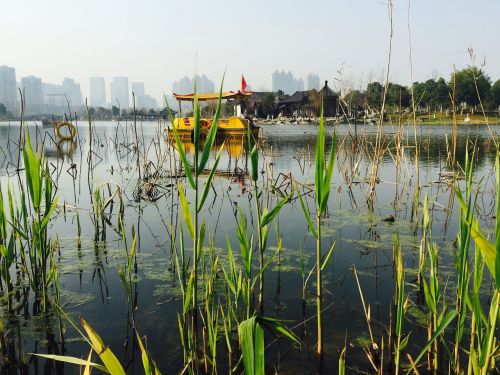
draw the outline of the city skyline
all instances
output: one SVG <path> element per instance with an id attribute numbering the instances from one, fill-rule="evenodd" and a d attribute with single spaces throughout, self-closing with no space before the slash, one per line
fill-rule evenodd
<path id="1" fill-rule="evenodd" d="M 16 68 L 0 64 L 0 103 L 4 103 L 9 110 L 15 112 L 19 109 L 19 89 L 25 89 L 27 114 L 31 112 L 36 113 L 47 111 L 56 111 L 62 107 L 80 107 L 84 105 L 86 100 L 91 107 L 107 107 L 118 106 L 129 109 L 132 105 L 132 93 L 135 94 L 136 108 L 155 108 L 159 105 L 157 99 L 146 93 L 144 82 L 138 81 L 130 82 L 127 76 L 112 77 L 109 83 L 109 99 L 107 94 L 105 77 L 97 76 L 88 78 L 89 85 L 88 94 L 83 92 L 80 83 L 71 78 L 65 77 L 61 84 L 50 83 L 32 74 L 28 76 L 16 79 Z M 276 70 L 271 74 L 273 85 L 272 90 L 276 92 L 280 90 L 290 95 L 297 91 L 313 89 L 319 90 L 320 86 L 319 74 L 309 73 L 305 79 L 295 77 L 291 71 L 285 72 Z M 191 78 L 185 76 L 173 82 L 172 87 L 172 93 L 185 93 L 192 92 L 196 80 L 198 93 L 216 92 L 215 82 L 203 74 L 196 74 Z M 247 85 L 247 90 L 251 90 L 251 85 Z M 280 76 L 275 82 L 275 75 Z M 304 85 L 307 80 L 307 87 Z"/>
<path id="2" fill-rule="evenodd" d="M 61 82 L 64 77 L 71 77 L 81 84 L 83 93 L 89 93 L 88 77 L 101 76 L 108 82 L 115 76 L 128 76 L 130 82 L 143 81 L 154 99 L 160 100 L 164 93 L 168 95 L 174 81 L 184 76 L 192 77 L 196 72 L 202 72 L 213 79 L 217 88 L 226 70 L 225 85 L 227 89 L 237 88 L 242 73 L 255 91 L 270 90 L 272 85 L 270 72 L 276 69 L 291 71 L 298 77 L 306 77 L 309 72 L 315 72 L 333 84 L 340 79 L 354 87 L 365 86 L 368 81 L 383 79 L 388 60 L 389 28 L 387 3 L 356 0 L 356 6 L 338 1 L 317 1 L 315 8 L 304 5 L 291 6 L 285 1 L 268 2 L 256 0 L 251 6 L 219 1 L 214 4 L 197 1 L 186 3 L 167 3 L 149 0 L 140 8 L 127 1 L 88 2 L 75 4 L 57 0 L 39 2 L 28 0 L 28 6 L 23 2 L 7 2 L 3 5 L 0 27 L 2 38 L 2 64 L 16 67 L 19 78 L 33 74 L 49 82 Z M 474 8 L 483 9 L 481 28 L 466 27 L 471 23 L 470 3 L 465 0 L 444 0 L 439 2 L 423 0 L 412 2 L 409 13 L 407 1 L 394 3 L 394 32 L 389 80 L 407 85 L 410 81 L 408 20 L 411 28 L 413 81 L 423 81 L 437 74 L 447 79 L 454 68 L 460 69 L 472 63 L 467 49 L 473 47 L 477 57 L 475 63 L 480 65 L 486 60 L 486 69 L 491 77 L 500 77 L 500 51 L 495 47 L 498 30 L 496 16 L 500 9 L 500 3 L 486 0 L 475 1 Z M 71 13 L 87 21 L 73 25 L 70 37 L 61 32 L 59 21 Z M 219 21 L 242 19 L 245 25 L 236 33 L 227 32 L 227 22 Z M 122 36 L 126 24 L 133 25 L 134 32 L 125 40 Z M 217 35 L 224 35 L 224 43 L 214 43 Z M 194 26 L 186 29 L 185 18 Z M 287 30 L 286 35 L 279 36 L 278 30 Z"/>

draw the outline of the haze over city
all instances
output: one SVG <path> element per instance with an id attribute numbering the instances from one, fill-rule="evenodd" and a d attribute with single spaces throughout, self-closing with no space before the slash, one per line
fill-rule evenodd
<path id="1" fill-rule="evenodd" d="M 0 65 L 15 67 L 17 78 L 33 75 L 48 83 L 59 84 L 68 76 L 80 84 L 83 98 L 90 96 L 89 77 L 104 77 L 108 98 L 112 76 L 127 76 L 129 82 L 143 82 L 147 93 L 159 102 L 164 94 L 171 94 L 173 82 L 185 76 L 192 77 L 195 73 L 204 74 L 217 84 L 226 68 L 226 89 L 237 88 L 242 73 L 253 90 L 268 90 L 272 88 L 271 74 L 276 70 L 291 71 L 297 79 L 306 80 L 308 73 L 317 73 L 322 81 L 327 80 L 339 86 L 337 78 L 356 88 L 375 80 L 382 80 L 387 61 L 389 26 L 387 4 L 379 1 L 318 1 L 312 6 L 284 1 L 255 1 L 245 4 L 237 2 L 213 1 L 172 2 L 146 1 L 140 4 L 130 1 L 100 1 L 74 2 L 51 0 L 47 1 L 9 1 L 2 5 L 0 28 L 2 51 Z M 465 1 L 426 1 L 411 2 L 410 21 L 413 55 L 414 81 L 440 75 L 448 78 L 454 66 L 461 68 L 471 63 L 467 49 L 473 47 L 479 64 L 486 62 L 485 69 L 490 76 L 500 77 L 500 52 L 496 46 L 496 17 L 500 10 L 500 2 L 482 0 L 474 2 L 473 8 L 487 10 L 481 13 L 481 25 L 472 27 L 472 3 Z M 394 34 L 390 80 L 404 84 L 409 84 L 408 33 L 408 1 L 395 1 L 394 6 Z"/>

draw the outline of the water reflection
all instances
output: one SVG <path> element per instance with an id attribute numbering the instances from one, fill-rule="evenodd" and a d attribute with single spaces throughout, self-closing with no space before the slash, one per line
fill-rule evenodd
<path id="1" fill-rule="evenodd" d="M 141 333 L 148 336 L 148 346 L 161 369 L 169 373 L 178 373 L 183 361 L 176 324 L 181 305 L 174 253 L 182 217 L 175 188 L 179 174 L 173 173 L 174 167 L 181 171 L 179 159 L 171 143 L 158 140 L 155 124 L 144 124 L 144 137 L 139 140 L 138 148 L 146 165 L 142 170 L 145 192 L 149 187 L 161 189 L 152 199 L 134 195 L 137 179 L 134 135 L 131 124 L 97 123 L 95 129 L 93 182 L 104 187 L 106 202 L 113 194 L 106 183 L 112 181 L 123 190 L 124 208 L 114 209 L 112 200 L 103 216 L 95 218 L 87 164 L 90 146 L 87 127 L 79 127 L 80 143 L 59 145 L 30 123 L 27 127 L 33 139 L 44 140 L 44 154 L 48 162 L 58 168 L 59 201 L 79 209 L 82 233 L 75 231 L 76 211 L 67 210 L 68 220 L 60 215 L 51 225 L 52 233 L 61 241 L 61 289 L 73 293 L 62 296 L 64 307 L 75 315 L 85 316 L 112 349 L 126 348 L 119 359 L 132 360 L 138 353 L 128 322 L 136 319 Z M 409 268 L 413 267 L 419 224 L 412 212 L 415 145 L 411 126 L 402 133 L 405 160 L 397 174 L 394 162 L 397 126 L 384 128 L 386 154 L 381 162 L 375 207 L 367 210 L 365 180 L 376 135 L 372 127 L 358 127 L 357 138 L 351 126 L 328 127 L 329 134 L 336 130 L 339 150 L 328 216 L 325 220 L 325 247 L 338 240 L 331 267 L 325 268 L 327 295 L 327 318 L 328 355 L 323 368 L 324 373 L 333 373 L 337 364 L 337 347 L 347 340 L 353 347 L 349 355 L 352 362 L 359 353 L 360 364 L 367 361 L 356 339 L 366 331 L 351 270 L 353 264 L 358 269 L 365 297 L 381 330 L 386 323 L 393 294 L 392 253 L 393 234 L 399 233 Z M 307 322 L 315 313 L 308 293 L 302 300 L 301 260 L 307 269 L 311 266 L 315 244 L 302 217 L 300 206 L 295 202 L 283 207 L 276 228 L 270 228 L 269 244 L 274 247 L 282 237 L 282 249 L 266 280 L 266 313 L 299 323 L 305 347 L 314 345 L 314 328 Z M 214 202 L 201 214 L 207 218 L 207 229 L 222 264 L 226 261 L 226 236 L 233 244 L 236 252 L 238 242 L 234 235 L 235 215 L 241 209 L 251 218 L 254 202 L 250 187 L 248 153 L 245 136 L 233 136 L 216 140 L 207 169 L 222 144 L 223 152 L 214 184 L 207 201 Z M 423 194 L 427 193 L 433 199 L 434 239 L 442 248 L 441 266 L 451 268 L 453 263 L 452 241 L 457 232 L 453 189 L 440 180 L 440 173 L 445 170 L 451 136 L 451 127 L 419 127 L 419 155 Z M 301 191 L 308 192 L 313 181 L 314 155 L 317 127 L 313 125 L 265 126 L 261 164 L 275 188 L 289 189 L 285 176 L 293 176 L 300 183 Z M 47 374 L 57 372 L 53 364 L 36 358 L 27 363 L 22 353 L 40 351 L 83 356 L 86 348 L 71 331 L 61 340 L 54 318 L 50 330 L 44 330 L 43 342 L 31 332 L 21 332 L 20 327 L 32 327 L 33 317 L 26 306 L 30 295 L 21 288 L 12 293 L 12 304 L 20 310 L 11 313 L 16 318 L 3 323 L 11 328 L 5 347 L 10 358 L 18 358 L 17 370 L 24 366 L 26 372 L 45 365 Z M 478 148 L 477 175 L 487 187 L 493 186 L 491 172 L 494 161 L 494 147 L 488 128 L 460 128 L 457 144 L 457 159 L 461 162 L 476 140 Z M 121 214 L 128 237 L 133 225 L 138 235 L 137 256 L 134 260 L 133 308 L 131 312 L 117 270 L 125 262 L 118 221 Z M 5 160 L 0 172 L 0 183 L 5 184 L 6 164 L 17 165 L 19 127 L 0 126 L 0 163 Z M 280 373 L 292 373 L 313 368 L 316 360 L 306 351 L 291 349 L 286 360 L 280 363 Z M 484 194 L 481 211 L 489 218 L 492 214 L 491 195 Z M 185 138 L 181 144 L 191 160 L 194 152 L 194 143 Z M 272 345 L 268 358 L 278 357 L 284 353 Z M 309 207 L 314 206 L 314 196 L 307 194 L 304 199 Z M 390 214 L 397 219 L 391 223 L 382 220 Z M 65 366 L 64 371 L 77 372 L 77 368 Z M 60 349 L 47 342 L 55 340 Z"/>

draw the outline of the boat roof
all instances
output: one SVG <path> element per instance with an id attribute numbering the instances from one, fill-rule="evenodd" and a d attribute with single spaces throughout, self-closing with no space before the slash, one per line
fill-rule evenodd
<path id="1" fill-rule="evenodd" d="M 241 99 L 249 97 L 254 93 L 250 91 L 244 91 L 238 90 L 236 91 L 230 91 L 219 93 L 200 93 L 196 94 L 198 101 L 218 100 L 220 96 L 224 100 L 235 99 Z M 173 93 L 173 96 L 179 101 L 194 101 L 195 95 L 194 93 L 188 94 L 181 94 Z"/>

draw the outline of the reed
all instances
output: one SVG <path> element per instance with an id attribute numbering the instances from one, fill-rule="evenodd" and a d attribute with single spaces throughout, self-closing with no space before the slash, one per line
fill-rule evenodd
<path id="1" fill-rule="evenodd" d="M 298 195 L 304 215 L 313 236 L 316 240 L 316 262 L 315 266 L 316 272 L 316 303 L 317 325 L 317 355 L 323 356 L 323 338 L 322 315 L 322 303 L 323 299 L 322 288 L 322 271 L 326 265 L 333 251 L 335 242 L 327 254 L 323 257 L 322 249 L 321 218 L 326 212 L 331 186 L 331 181 L 334 167 L 336 150 L 336 137 L 334 132 L 329 158 L 327 164 L 325 161 L 325 123 L 322 107 L 321 112 L 318 136 L 316 143 L 315 168 L 316 226 L 313 225 L 309 212 L 306 208 L 300 193 Z"/>

